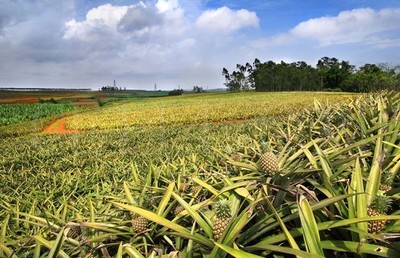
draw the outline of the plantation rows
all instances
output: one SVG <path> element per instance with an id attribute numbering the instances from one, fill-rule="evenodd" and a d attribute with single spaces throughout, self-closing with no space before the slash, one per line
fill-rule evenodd
<path id="1" fill-rule="evenodd" d="M 318 99 L 322 102 L 329 101 L 333 103 L 347 100 L 355 95 L 347 94 L 310 92 L 298 93 L 293 92 L 277 93 L 268 93 L 248 92 L 241 94 L 213 93 L 185 95 L 176 97 L 158 98 L 134 101 L 124 104 L 115 105 L 73 116 L 67 118 L 66 123 L 69 129 L 85 130 L 130 127 L 193 124 L 212 122 L 221 122 L 229 120 L 240 120 L 294 113 L 300 108 L 311 107 L 314 99 Z"/>
<path id="2" fill-rule="evenodd" d="M 42 118 L 46 117 L 50 117 L 55 115 L 71 111 L 75 108 L 69 104 L 7 104 L 5 105 L 0 105 L 0 126 L 2 126 L 19 123 L 24 121 L 28 121 Z"/>
<path id="3" fill-rule="evenodd" d="M 328 105 L 315 102 L 313 107 L 289 116 L 276 116 L 255 120 L 251 123 L 215 124 L 192 126 L 156 126 L 151 128 L 98 131 L 67 135 L 42 135 L 0 139 L 0 224 L 0 256 L 31 257 L 147 257 L 160 255 L 166 257 L 266 257 L 293 255 L 303 257 L 350 257 L 364 255 L 395 257 L 400 256 L 398 234 L 400 227 L 399 200 L 400 138 L 400 93 L 390 92 L 363 96 L 339 105 Z"/>

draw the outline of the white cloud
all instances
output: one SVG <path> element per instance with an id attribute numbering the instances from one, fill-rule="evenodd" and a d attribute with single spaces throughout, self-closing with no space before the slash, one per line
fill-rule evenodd
<path id="1" fill-rule="evenodd" d="M 317 40 L 323 45 L 354 43 L 373 44 L 378 44 L 377 39 L 381 37 L 382 41 L 387 41 L 385 33 L 395 31 L 396 37 L 399 37 L 400 29 L 400 9 L 383 9 L 378 11 L 368 8 L 361 9 L 356 9 L 348 11 L 344 11 L 333 17 L 322 17 L 308 20 L 299 24 L 290 31 L 290 34 L 298 38 L 303 38 Z"/>
<path id="2" fill-rule="evenodd" d="M 106 4 L 92 9 L 88 12 L 85 21 L 79 22 L 74 19 L 71 20 L 66 23 L 66 31 L 64 37 L 66 39 L 75 38 L 84 39 L 89 39 L 91 34 L 94 34 L 107 31 L 111 32 L 116 30 L 117 26 L 130 8 L 135 6 L 114 6 L 110 4 Z"/>
<path id="3" fill-rule="evenodd" d="M 160 12 L 164 12 L 168 11 L 173 10 L 179 7 L 179 3 L 178 0 L 158 0 L 155 6 L 157 7 L 157 8 Z"/>
<path id="4" fill-rule="evenodd" d="M 198 18 L 196 22 L 196 26 L 201 29 L 205 31 L 215 32 L 222 33 L 229 33 L 242 28 L 247 27 L 258 27 L 259 20 L 256 13 L 243 9 L 235 11 L 225 6 L 214 10 L 208 10 L 203 12 Z"/>
<path id="5" fill-rule="evenodd" d="M 77 21 L 73 19 L 65 23 L 66 31 L 64 35 L 64 39 L 74 39 L 93 42 L 104 41 L 104 39 L 125 41 L 133 39 L 135 42 L 144 41 L 157 40 L 157 38 L 168 37 L 179 35 L 185 32 L 186 26 L 184 21 L 184 11 L 180 8 L 176 8 L 161 12 L 154 6 L 146 6 L 142 1 L 137 4 L 128 6 L 114 6 L 110 4 L 102 5 L 89 11 L 83 21 Z"/>
<path id="6" fill-rule="evenodd" d="M 118 24 L 118 28 L 123 31 L 128 32 L 140 31 L 147 28 L 151 27 L 156 26 L 161 23 L 161 19 L 160 15 L 156 12 L 154 8 L 143 6 L 145 5 L 137 5 L 139 6 L 130 7 L 119 22 Z"/>

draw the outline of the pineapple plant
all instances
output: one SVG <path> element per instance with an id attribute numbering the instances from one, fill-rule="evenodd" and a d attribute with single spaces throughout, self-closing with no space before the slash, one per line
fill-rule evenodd
<path id="1" fill-rule="evenodd" d="M 380 189 L 382 192 L 386 192 L 391 190 L 392 189 L 393 179 L 393 175 L 390 171 L 386 171 L 384 172 L 383 173 L 381 179 Z"/>
<path id="2" fill-rule="evenodd" d="M 145 218 L 144 217 L 139 215 L 135 215 L 131 223 L 135 231 L 139 233 L 144 231 L 148 229 L 148 225 L 149 221 Z"/>
<path id="3" fill-rule="evenodd" d="M 278 164 L 278 160 L 276 156 L 271 152 L 266 152 L 261 155 L 259 162 L 260 167 L 262 171 L 263 172 L 268 176 L 272 176 L 276 174 L 277 173 L 279 169 Z"/>
<path id="4" fill-rule="evenodd" d="M 226 228 L 230 222 L 232 217 L 231 215 L 231 211 L 230 207 L 229 200 L 225 199 L 218 201 L 216 208 L 216 219 L 214 223 L 213 230 L 214 239 L 217 241 L 221 238 Z"/>
<path id="5" fill-rule="evenodd" d="M 390 208 L 391 202 L 390 197 L 389 197 L 385 195 L 376 195 L 372 202 L 367 208 L 367 213 L 369 217 L 373 217 L 377 216 L 386 215 L 389 208 Z M 387 220 L 376 220 L 372 221 L 368 221 L 368 232 L 373 234 L 377 234 L 378 233 L 386 226 L 387 222 Z"/>

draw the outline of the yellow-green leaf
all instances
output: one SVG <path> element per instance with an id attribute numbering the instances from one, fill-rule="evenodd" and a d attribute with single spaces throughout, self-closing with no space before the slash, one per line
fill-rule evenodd
<path id="1" fill-rule="evenodd" d="M 303 231 L 303 236 L 305 243 L 307 251 L 311 253 L 323 256 L 325 255 L 321 246 L 319 232 L 317 224 L 315 220 L 313 212 L 310 205 L 305 197 L 302 194 L 298 200 L 299 214 Z"/>
<path id="2" fill-rule="evenodd" d="M 220 243 L 214 242 L 216 246 L 217 246 L 223 250 L 224 251 L 237 258 L 261 258 L 261 256 L 255 255 L 244 251 L 238 250 L 228 246 L 224 245 Z"/>

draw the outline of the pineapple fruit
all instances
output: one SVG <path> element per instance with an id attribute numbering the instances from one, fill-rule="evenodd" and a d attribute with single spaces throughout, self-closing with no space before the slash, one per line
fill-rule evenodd
<path id="1" fill-rule="evenodd" d="M 263 153 L 260 158 L 259 163 L 261 169 L 266 175 L 271 176 L 275 175 L 278 171 L 279 170 L 278 165 L 278 160 L 276 156 L 271 152 L 265 152 L 267 153 Z"/>
<path id="2" fill-rule="evenodd" d="M 191 189 L 191 193 L 194 195 L 199 193 L 202 189 L 203 188 L 199 185 L 195 186 L 192 186 Z"/>
<path id="3" fill-rule="evenodd" d="M 133 219 L 131 223 L 132 223 L 132 227 L 133 227 L 135 231 L 139 233 L 144 231 L 147 230 L 148 226 L 148 220 L 142 216 L 136 215 Z"/>
<path id="4" fill-rule="evenodd" d="M 199 185 L 195 186 L 193 186 L 190 188 L 190 192 L 191 196 L 195 198 L 194 204 L 200 203 L 203 199 L 203 194 L 202 192 L 203 188 Z"/>
<path id="5" fill-rule="evenodd" d="M 218 201 L 216 208 L 216 221 L 215 219 L 213 230 L 214 238 L 217 242 L 220 239 L 231 220 L 231 211 L 229 203 L 229 200 L 225 199 Z"/>
<path id="6" fill-rule="evenodd" d="M 183 184 L 182 182 L 179 186 L 179 190 L 183 192 L 187 191 L 189 186 L 185 181 Z"/>
<path id="7" fill-rule="evenodd" d="M 174 210 L 174 215 L 176 216 L 180 213 L 186 209 L 182 206 L 180 205 L 178 205 Z"/>
<path id="8" fill-rule="evenodd" d="M 384 195 L 376 195 L 372 202 L 367 208 L 367 212 L 369 217 L 373 217 L 377 216 L 386 215 L 388 210 L 390 207 L 391 201 L 389 197 Z M 373 234 L 377 234 L 378 233 L 384 228 L 387 223 L 387 220 L 377 220 L 373 221 L 369 221 L 368 224 L 368 232 Z"/>
<path id="9" fill-rule="evenodd" d="M 68 222 L 66 226 L 70 229 L 69 230 L 66 237 L 75 239 L 81 236 L 82 235 L 82 231 L 80 225 L 81 224 L 75 223 L 70 222 L 69 224 Z"/>

